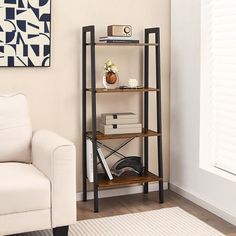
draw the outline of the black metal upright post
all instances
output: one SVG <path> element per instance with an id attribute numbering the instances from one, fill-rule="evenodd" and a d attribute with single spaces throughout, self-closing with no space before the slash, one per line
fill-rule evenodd
<path id="1" fill-rule="evenodd" d="M 94 212 L 98 212 L 98 185 L 97 166 L 97 153 L 96 134 L 96 87 L 96 80 L 95 75 L 96 77 L 95 52 L 95 28 L 93 25 L 91 28 L 90 42 L 91 40 L 91 79 L 92 99 L 92 132 L 93 152 L 93 161 L 94 181 Z"/>
<path id="2" fill-rule="evenodd" d="M 85 47 L 84 52 L 85 54 L 86 52 L 86 39 L 87 33 L 90 33 L 90 43 L 89 43 L 91 50 L 91 89 L 92 117 L 92 132 L 93 154 L 93 164 L 94 186 L 94 212 L 98 212 L 98 186 L 97 165 L 97 153 L 96 132 L 96 73 L 95 52 L 95 26 L 85 26 L 87 27 L 83 27 L 83 31 L 85 35 L 85 37 L 83 34 L 83 47 Z M 86 123 L 86 116 L 87 115 L 83 115 L 83 132 L 85 132 L 84 137 L 85 141 L 84 142 L 84 149 L 83 153 L 84 157 L 84 162 L 83 167 L 86 167 L 86 124 L 84 126 L 84 119 Z M 83 112 L 86 112 L 86 73 L 87 72 L 83 72 L 83 89 L 85 90 L 85 94 L 83 97 L 83 104 L 85 107 L 83 108 Z M 84 193 L 84 199 L 88 198 L 87 197 L 87 192 L 86 181 L 85 179 L 83 186 Z M 86 63 L 84 60 L 86 60 L 86 56 L 87 55 L 83 56 L 83 71 L 84 69 L 86 71 Z M 86 176 L 86 172 L 82 175 Z M 85 168 L 84 173 L 86 170 Z"/>
<path id="3" fill-rule="evenodd" d="M 156 56 L 156 88 L 159 88 L 159 92 L 156 93 L 157 117 L 157 130 L 160 135 L 157 139 L 158 151 L 158 167 L 159 177 L 161 178 L 159 182 L 159 197 L 160 203 L 163 203 L 164 201 L 163 181 L 163 167 L 162 148 L 162 120 L 161 101 L 161 74 L 160 55 L 160 28 L 156 28 L 155 31 L 155 41 L 158 46 L 155 46 Z"/>
<path id="4" fill-rule="evenodd" d="M 83 135 L 82 139 L 83 145 L 82 144 L 83 157 L 82 161 L 83 171 L 83 201 L 87 201 L 87 175 L 86 170 L 87 172 L 87 168 L 86 155 L 87 157 L 86 148 L 86 129 L 87 131 L 86 122 L 86 78 L 86 34 L 86 30 L 87 29 L 83 28 L 82 33 L 82 129 Z"/>
<path id="5" fill-rule="evenodd" d="M 147 45 L 145 46 L 144 59 L 144 87 L 147 88 L 149 87 L 149 46 Z M 145 131 L 147 131 L 149 127 L 149 94 L 150 93 L 146 92 L 144 94 L 144 127 Z M 147 173 L 148 169 L 148 165 L 149 151 L 149 147 L 148 136 L 144 138 L 144 169 Z M 149 41 L 149 35 L 147 30 L 145 30 L 145 43 L 148 43 Z M 148 182 L 146 183 L 144 183 L 144 190 L 143 188 L 144 193 L 148 193 Z"/>
<path id="6" fill-rule="evenodd" d="M 150 29 L 145 29 L 145 43 L 149 43 L 149 38 L 150 34 L 154 34 L 155 36 L 155 41 L 156 45 L 155 48 L 156 82 L 156 89 L 159 89 L 156 93 L 156 109 L 157 115 L 156 113 L 157 119 L 157 132 L 160 134 L 157 139 L 158 155 L 157 154 L 158 160 L 158 174 L 160 178 L 159 185 L 159 197 L 160 203 L 164 202 L 163 179 L 163 169 L 162 146 L 162 126 L 161 103 L 161 79 L 160 56 L 160 29 L 158 28 L 148 28 Z M 149 78 L 149 47 L 145 45 L 145 87 L 148 86 Z M 148 169 L 148 149 L 148 139 L 145 138 L 144 149 L 144 161 L 145 159 L 144 165 L 145 171 L 147 167 Z M 145 94 L 144 101 L 144 112 L 148 114 L 148 95 Z M 148 115 L 144 113 L 144 127 L 148 129 Z M 146 183 L 144 186 L 144 192 L 148 192 L 148 187 Z"/>

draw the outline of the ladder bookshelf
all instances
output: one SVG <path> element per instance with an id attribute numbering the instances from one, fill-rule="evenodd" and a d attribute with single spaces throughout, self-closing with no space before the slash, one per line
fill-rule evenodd
<path id="1" fill-rule="evenodd" d="M 160 28 L 149 28 L 145 29 L 145 39 L 144 43 L 107 43 L 95 42 L 95 25 L 83 27 L 82 32 L 82 81 L 83 99 L 82 104 L 83 116 L 82 120 L 83 132 L 83 182 L 83 200 L 87 202 L 87 180 L 86 139 L 89 138 L 92 140 L 93 148 L 93 168 L 94 180 L 93 184 L 94 198 L 94 212 L 99 212 L 99 201 L 98 194 L 100 189 L 124 186 L 131 184 L 143 184 L 143 189 L 144 193 L 148 193 L 148 182 L 158 182 L 159 186 L 159 199 L 160 203 L 164 203 L 163 178 L 162 142 L 162 128 L 161 105 L 161 88 L 160 53 Z M 144 75 L 143 88 L 108 89 L 102 88 L 96 88 L 96 66 L 95 62 L 96 52 L 96 47 L 113 47 L 111 46 L 122 47 L 127 47 L 131 46 L 144 48 Z M 107 94 L 107 96 L 113 93 L 144 93 L 143 107 L 144 119 L 142 133 L 105 135 L 99 132 L 96 125 L 97 115 L 97 109 L 96 105 L 99 94 Z M 97 167 L 97 142 L 100 140 L 130 139 L 131 138 L 142 138 L 144 147 L 143 156 L 143 160 L 144 172 L 142 176 L 134 175 L 127 175 L 109 180 L 105 177 L 105 174 L 98 174 Z M 157 141 L 157 149 L 158 175 L 153 174 L 149 170 L 149 148 L 148 146 L 150 137 L 156 137 Z M 156 123 L 157 127 L 156 131 L 149 129 L 149 110 L 148 106 L 149 102 L 149 93 L 151 92 L 156 94 L 156 115 L 157 119 Z M 150 47 L 154 48 L 155 54 L 156 88 L 149 88 L 149 53 Z M 91 84 L 89 88 L 87 88 L 87 48 L 90 47 L 90 60 L 91 80 Z M 87 116 L 86 114 L 88 107 L 92 109 L 92 130 L 88 131 L 87 128 Z M 91 93 L 91 105 L 88 106 L 86 97 L 87 93 Z M 153 33 L 155 37 L 155 43 L 149 43 L 149 37 Z M 89 34 L 89 42 L 86 42 Z"/>

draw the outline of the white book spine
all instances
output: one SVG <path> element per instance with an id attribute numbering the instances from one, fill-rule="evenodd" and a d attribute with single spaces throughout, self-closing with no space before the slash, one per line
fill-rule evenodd
<path id="1" fill-rule="evenodd" d="M 86 148 L 87 156 L 86 158 L 87 162 L 87 177 L 90 182 L 94 182 L 93 167 L 93 148 L 92 141 L 89 139 L 86 140 L 87 144 L 87 150 Z"/>

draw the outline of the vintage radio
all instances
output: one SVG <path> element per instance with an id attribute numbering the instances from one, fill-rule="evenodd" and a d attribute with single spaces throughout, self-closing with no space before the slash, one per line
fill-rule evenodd
<path id="1" fill-rule="evenodd" d="M 132 35 L 132 27 L 129 25 L 111 25 L 107 27 L 107 34 L 108 36 L 123 37 L 131 37 Z"/>

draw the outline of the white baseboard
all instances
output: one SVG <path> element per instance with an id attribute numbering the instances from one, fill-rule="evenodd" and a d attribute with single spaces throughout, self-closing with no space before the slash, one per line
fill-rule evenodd
<path id="1" fill-rule="evenodd" d="M 191 193 L 190 193 L 175 185 L 170 183 L 169 186 L 171 191 L 175 192 L 180 195 L 198 205 L 216 215 L 226 221 L 236 226 L 236 217 L 235 217 L 228 213 L 214 206 L 200 198 Z"/>
<path id="2" fill-rule="evenodd" d="M 143 192 L 143 188 L 140 184 L 139 186 L 133 186 L 121 188 L 110 189 L 104 190 L 100 190 L 99 193 L 99 198 L 115 197 L 116 196 L 127 195 L 141 193 Z M 158 191 L 159 189 L 159 187 L 157 183 L 149 183 L 149 192 Z M 77 195 L 77 201 L 82 201 L 83 197 L 82 192 L 78 192 Z M 92 192 L 88 192 L 87 196 L 88 200 L 93 199 L 93 192 L 91 191 Z M 164 190 L 167 190 L 168 188 L 168 182 L 163 182 Z"/>

